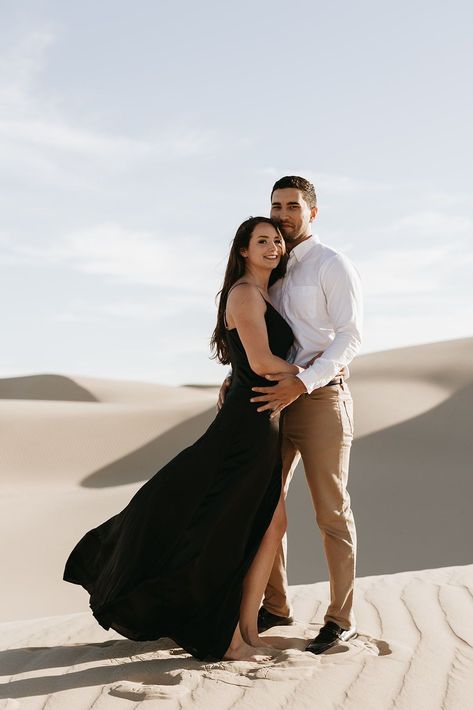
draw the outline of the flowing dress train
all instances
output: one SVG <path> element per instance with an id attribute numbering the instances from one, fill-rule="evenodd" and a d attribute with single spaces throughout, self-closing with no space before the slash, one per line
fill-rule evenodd
<path id="1" fill-rule="evenodd" d="M 121 512 L 85 534 L 72 551 L 65 566 L 64 580 L 83 586 L 90 595 L 90 608 L 100 625 L 133 640 L 151 640 L 168 636 L 199 660 L 221 660 L 229 645 L 239 618 L 243 581 L 274 513 L 281 491 L 279 418 L 270 419 L 267 411 L 258 413 L 255 404 L 250 402 L 252 386 L 267 386 L 269 382 L 252 371 L 236 329 L 226 330 L 234 379 L 223 406 L 205 433 L 192 445 L 183 450 L 141 487 Z M 285 359 L 293 340 L 291 328 L 268 301 L 265 316 L 270 348 L 273 354 Z"/>

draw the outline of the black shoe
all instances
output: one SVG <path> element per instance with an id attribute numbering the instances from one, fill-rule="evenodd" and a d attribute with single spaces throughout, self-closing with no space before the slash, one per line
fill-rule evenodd
<path id="1" fill-rule="evenodd" d="M 323 653 L 326 650 L 341 641 L 346 641 L 357 636 L 356 626 L 349 629 L 344 629 L 332 621 L 328 621 L 320 630 L 318 635 L 309 644 L 305 650 L 317 654 Z"/>
<path id="2" fill-rule="evenodd" d="M 273 614 L 267 610 L 263 607 L 261 607 L 258 614 L 258 629 L 259 633 L 260 633 L 274 626 L 288 625 L 292 624 L 294 620 L 292 616 L 284 617 Z"/>

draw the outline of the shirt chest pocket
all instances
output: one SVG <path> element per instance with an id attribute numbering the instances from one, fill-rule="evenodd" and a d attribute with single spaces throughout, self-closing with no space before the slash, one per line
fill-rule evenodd
<path id="1" fill-rule="evenodd" d="M 317 285 L 291 285 L 287 292 L 287 296 L 288 309 L 295 317 L 310 321 L 315 320 L 323 320 L 326 316 L 326 307 L 325 298 L 322 290 Z"/>

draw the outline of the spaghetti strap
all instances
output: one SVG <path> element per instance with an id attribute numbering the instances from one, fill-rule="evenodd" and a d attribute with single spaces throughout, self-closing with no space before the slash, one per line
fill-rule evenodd
<path id="1" fill-rule="evenodd" d="M 233 289 L 240 285 L 253 285 L 258 291 L 263 299 L 266 303 L 270 302 L 265 298 L 261 292 L 260 288 L 254 284 L 252 284 L 248 282 L 240 282 L 238 283 L 233 285 L 229 290 L 227 294 L 227 300 L 229 295 Z"/>

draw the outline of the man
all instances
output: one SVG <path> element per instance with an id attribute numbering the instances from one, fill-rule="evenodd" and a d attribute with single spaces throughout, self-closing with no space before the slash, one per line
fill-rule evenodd
<path id="1" fill-rule="evenodd" d="M 347 488 L 350 449 L 353 436 L 353 405 L 346 379 L 349 374 L 347 366 L 359 350 L 361 339 L 362 305 L 361 287 L 358 272 L 346 257 L 325 245 L 310 231 L 317 214 L 316 194 L 313 185 L 302 177 L 286 176 L 275 182 L 271 197 L 271 217 L 278 221 L 284 235 L 289 256 L 286 276 L 271 287 L 270 294 L 275 306 L 292 327 L 296 339 L 289 359 L 299 365 L 312 361 L 300 375 L 272 375 L 266 377 L 279 383 L 266 388 L 253 388 L 256 394 L 252 399 L 258 406 L 258 411 L 272 410 L 271 417 L 281 412 L 283 475 L 283 486 L 286 494 L 297 463 L 302 458 L 319 528 L 322 534 L 330 581 L 330 603 L 324 618 L 324 626 L 306 649 L 317 654 L 356 635 L 353 601 L 356 557 L 356 531 Z M 292 610 L 289 603 L 286 567 L 286 537 L 276 555 L 258 620 L 260 631 L 277 625 L 293 623 Z M 222 386 L 220 397 L 222 402 L 229 383 L 228 377 Z"/>

